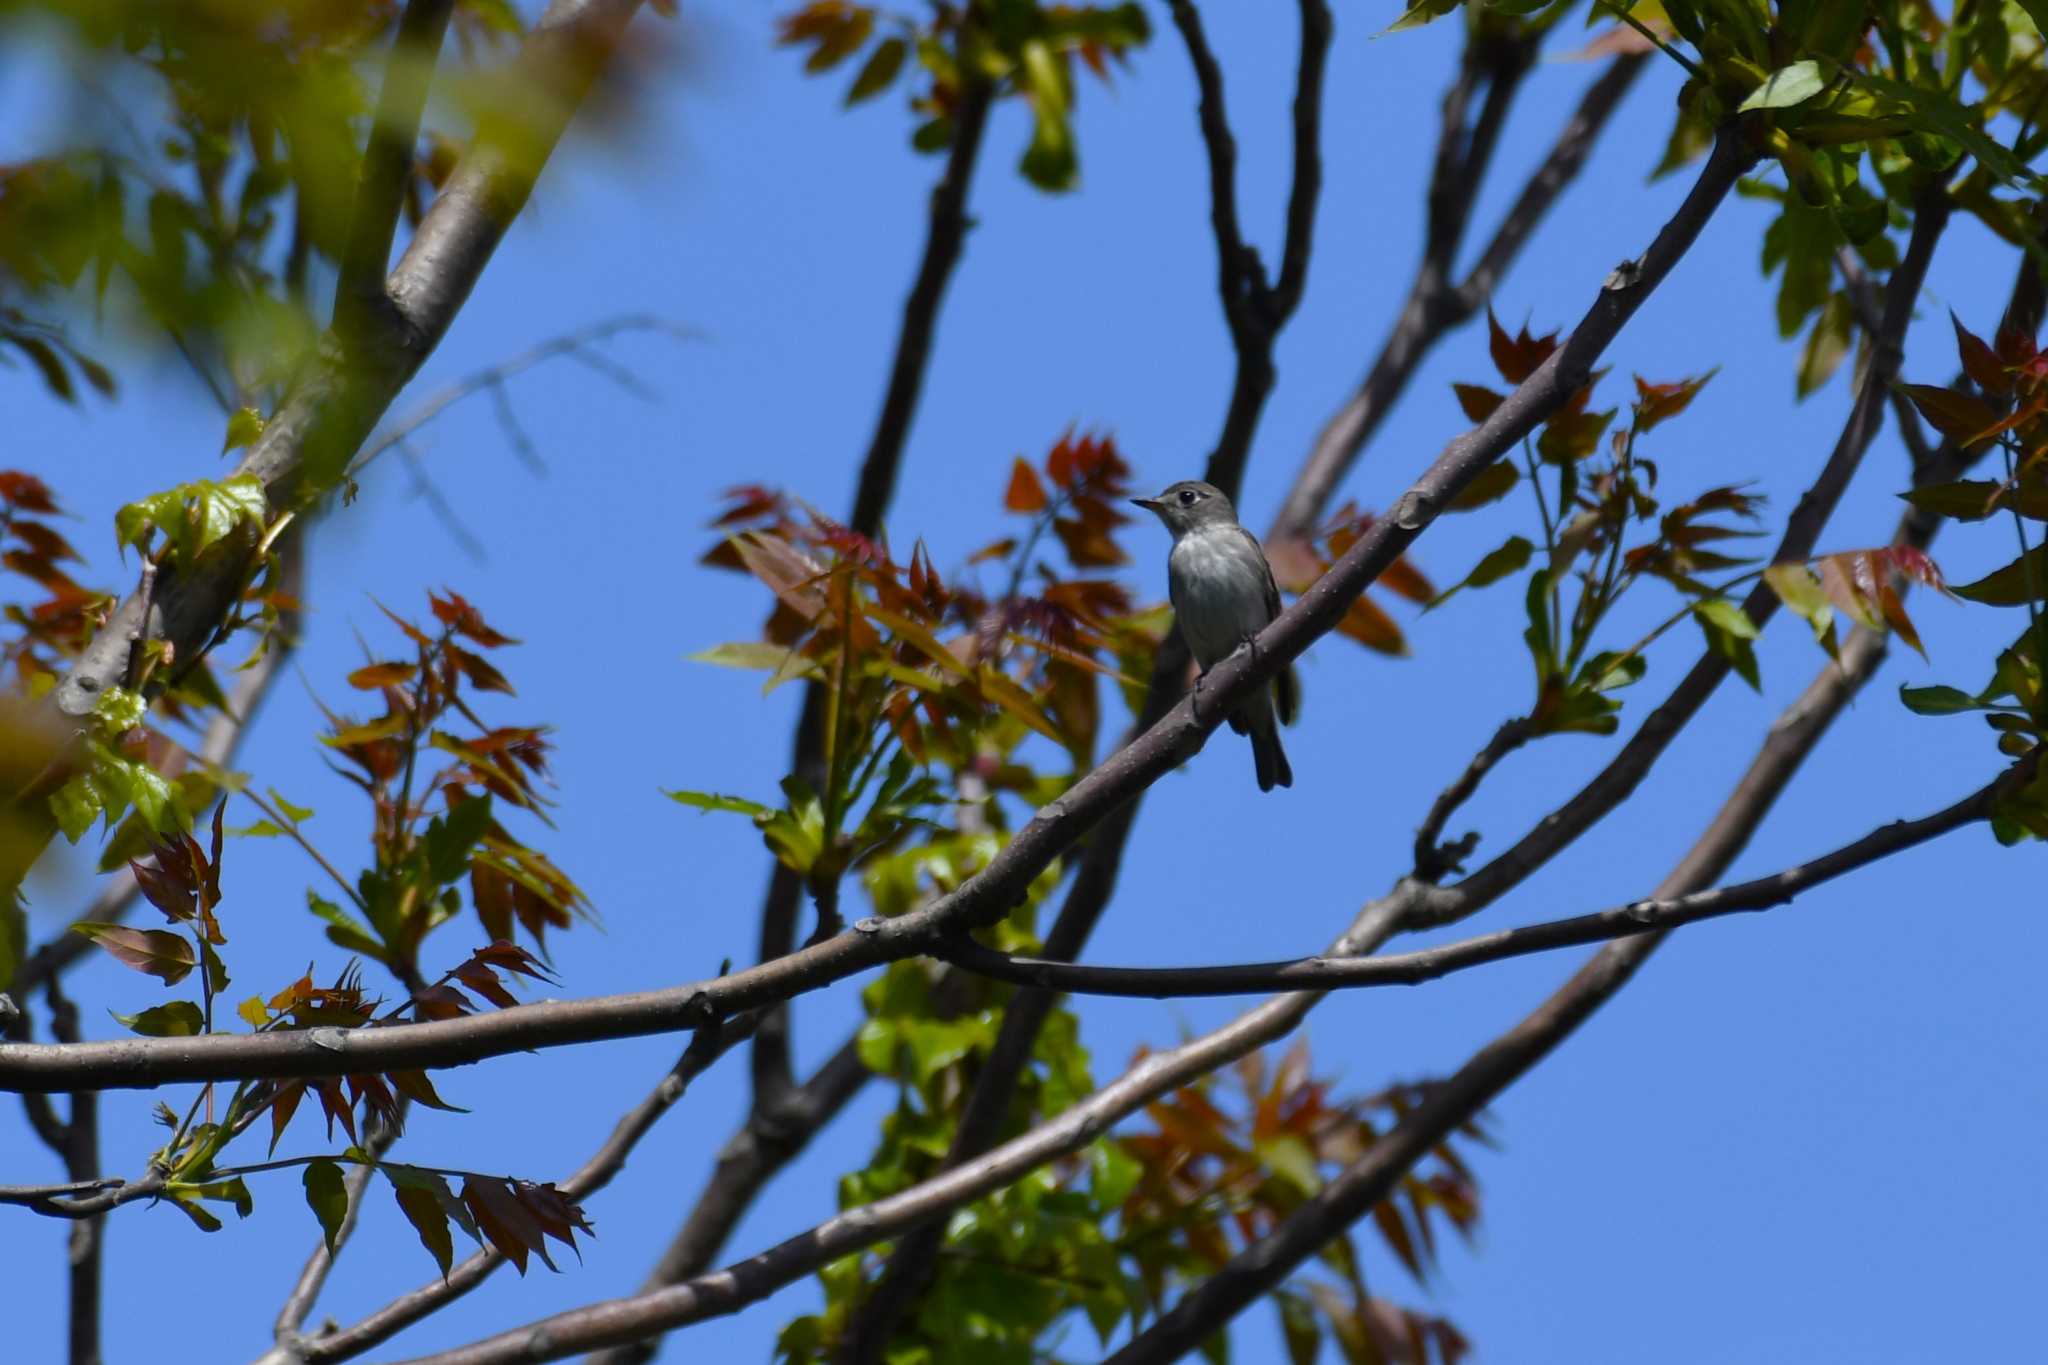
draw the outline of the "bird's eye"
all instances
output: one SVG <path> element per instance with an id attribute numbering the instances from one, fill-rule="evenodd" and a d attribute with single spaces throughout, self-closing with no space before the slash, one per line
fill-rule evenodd
<path id="1" fill-rule="evenodd" d="M 1190 506 L 1197 500 L 1198 494 L 1192 490 L 1183 490 L 1179 495 L 1179 502 L 1184 506 Z"/>

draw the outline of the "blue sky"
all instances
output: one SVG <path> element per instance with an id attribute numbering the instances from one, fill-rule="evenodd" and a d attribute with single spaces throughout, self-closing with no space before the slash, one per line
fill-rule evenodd
<path id="1" fill-rule="evenodd" d="M 513 458 L 485 401 L 444 416 L 419 444 L 487 558 L 472 561 L 389 462 L 314 540 L 307 642 L 240 763 L 317 814 L 312 831 L 345 858 L 363 815 L 320 761 L 313 701 L 390 634 L 371 600 L 423 610 L 425 589 L 453 585 L 523 644 L 502 661 L 521 693 L 490 714 L 556 726 L 561 828 L 535 839 L 592 893 L 606 924 L 556 944 L 566 994 L 658 987 L 749 959 L 767 855 L 740 822 L 678 810 L 659 787 L 771 794 L 796 696 L 683 657 L 757 629 L 765 599 L 747 580 L 697 566 L 717 490 L 758 480 L 843 509 L 872 423 L 938 162 L 911 154 L 900 103 L 839 108 L 848 73 L 813 81 L 771 43 L 770 7 L 726 2 L 637 22 L 632 39 L 682 60 L 647 70 L 652 117 L 622 142 L 572 137 L 411 397 L 546 338 L 618 313 L 650 311 L 701 332 L 699 341 L 633 334 L 608 348 L 660 394 L 643 403 L 574 363 L 534 370 L 511 393 L 549 467 L 537 478 Z M 1492 1111 L 1501 1149 L 1483 1156 L 1484 1228 L 1420 1289 L 1369 1238 L 1368 1275 L 1380 1292 L 1451 1315 L 1489 1361 L 1740 1362 L 2020 1355 L 2048 1256 L 2037 1138 L 2048 1111 L 2041 1047 L 2044 854 L 1968 829 L 1771 913 L 1684 931 L 1623 995 Z M 1113 432 L 1144 485 L 1192 476 L 1215 438 L 1230 380 L 1187 57 L 1156 6 L 1157 35 L 1113 85 L 1080 93 L 1081 190 L 1049 198 L 1020 180 L 1027 112 L 998 108 L 972 197 L 975 228 L 946 305 L 889 532 L 953 563 L 995 534 L 1006 467 L 1076 426 Z M 1157 965 L 1311 953 L 1396 876 L 1427 801 L 1529 693 L 1517 588 L 1502 586 L 1425 616 L 1397 604 L 1414 657 L 1390 661 L 1333 638 L 1310 653 L 1292 790 L 1261 797 L 1233 736 L 1153 789 L 1091 961 Z M 1420 247 L 1421 192 L 1457 22 L 1373 41 L 1392 10 L 1343 5 L 1332 56 L 1317 251 L 1245 482 L 1245 520 L 1262 529 L 1320 423 L 1358 380 L 1398 307 Z M 1801 406 L 1758 264 L 1764 205 L 1733 200 L 1608 354 L 1619 381 L 1722 370 L 1687 413 L 1651 438 L 1670 493 L 1753 478 L 1783 516 L 1825 456 L 1848 404 L 1847 372 Z M 2012 611 L 1915 600 L 1931 663 L 1899 650 L 1800 775 L 1733 875 L 1765 873 L 1973 790 L 1998 761 L 1979 726 L 1908 716 L 1894 696 L 1900 681 L 1978 685 L 2018 624 Z M 290 1173 L 256 1182 L 257 1216 L 207 1238 L 170 1209 L 125 1208 L 110 1226 L 108 1357 L 206 1361 L 254 1356 L 315 1231 Z M 1587 911 L 1647 892 L 1684 850 L 1821 657 L 1789 617 L 1761 641 L 1764 695 L 1728 683 L 1623 810 L 1484 916 L 1482 928 Z M 588 1209 L 600 1236 L 564 1274 L 504 1275 L 370 1359 L 405 1357 L 633 1287 L 672 1231 L 745 1103 L 738 1060 L 705 1076 Z M 119 403 L 51 404 L 25 368 L 9 372 L 11 453 L 57 488 L 109 582 L 112 508 L 137 494 L 216 471 L 221 419 L 172 362 L 131 366 Z M 438 1082 L 470 1115 L 418 1114 L 404 1143 L 412 1159 L 554 1178 L 577 1166 L 674 1058 L 673 1039 L 496 1059 Z M 1664 62 L 1638 82 L 1589 167 L 1496 294 L 1505 322 L 1568 328 L 1612 264 L 1642 250 L 1689 180 L 1652 183 L 1679 75 Z M 1308 1024 L 1318 1068 L 1354 1090 L 1447 1071 L 1563 981 L 1580 952 L 1500 964 L 1418 989 L 1334 998 Z M 1277 254 L 1295 42 L 1290 6 L 1209 5 L 1240 151 L 1246 231 Z M 229 857 L 224 913 L 237 987 L 273 989 L 331 950 L 301 907 L 313 871 L 291 848 L 244 840 Z M 1483 329 L 1465 329 L 1437 350 L 1343 491 L 1384 507 L 1463 425 L 1448 383 L 1491 380 Z M 1988 334 L 2011 280 L 2011 252 L 1961 218 L 1940 247 L 1907 347 L 1906 378 L 1944 383 L 1955 367 L 1946 309 Z M 1611 756 L 1618 740 L 1558 738 L 1510 759 L 1456 822 L 1499 850 Z M 877 1086 L 754 1206 L 727 1249 L 743 1257 L 829 1213 L 837 1171 L 870 1143 L 884 1098 Z M 410 1230 L 380 1195 L 319 1310 L 347 1323 L 432 1274 Z M 64 1227 L 16 1212 L 6 1222 L 18 1358 L 57 1358 Z M 1554 61 L 1532 71 L 1474 218 L 1488 231 L 1594 71 Z M 1242 1001 L 1083 1003 L 1096 1074 L 1233 1015 Z M 1824 550 L 1881 544 L 1895 521 L 1906 456 L 1888 430 L 1822 541 Z M 809 1283 L 677 1341 L 676 1358 L 761 1359 L 781 1322 L 816 1301 Z M 1415 558 L 1444 583 L 1530 518 L 1518 501 L 1432 528 Z M 155 998 L 150 979 L 98 961 L 71 978 L 97 1033 Z M 850 990 L 798 1004 L 799 1066 L 821 1060 L 853 1023 Z M 1957 582 L 2009 560 L 2010 536 L 1951 527 L 1935 556 Z M 139 1167 L 152 1095 L 108 1103 L 108 1169 Z M 1693 660 L 1695 636 L 1669 636 L 1622 717 L 1629 728 Z M 11 1106 L 0 1110 L 5 1181 L 57 1178 Z M 71 866 L 34 887 L 40 939 L 91 893 Z M 50 144 L 28 81 L 16 83 L 6 156 Z M 1282 1358 L 1270 1310 L 1237 1326 L 1238 1360 Z M 1164 537 L 1136 527 L 1139 586 L 1163 597 Z M 1670 610 L 1651 585 L 1616 633 Z"/>

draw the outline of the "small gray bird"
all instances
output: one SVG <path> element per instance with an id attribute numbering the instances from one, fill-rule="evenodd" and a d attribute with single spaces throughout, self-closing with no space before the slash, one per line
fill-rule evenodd
<path id="1" fill-rule="evenodd" d="M 1182 636 L 1203 673 L 1242 647 L 1279 614 L 1280 598 L 1269 564 L 1257 539 L 1238 523 L 1231 501 L 1222 491 L 1203 481 L 1175 482 L 1156 498 L 1131 500 L 1156 514 L 1174 536 L 1168 564 L 1170 596 Z M 1262 791 L 1291 786 L 1292 774 L 1278 734 L 1278 722 L 1293 724 L 1299 701 L 1298 681 L 1290 666 L 1243 703 L 1228 719 L 1232 729 L 1251 738 L 1258 783 Z"/>

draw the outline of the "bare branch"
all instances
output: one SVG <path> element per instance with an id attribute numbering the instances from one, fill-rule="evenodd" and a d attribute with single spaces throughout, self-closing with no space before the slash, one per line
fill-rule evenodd
<path id="1" fill-rule="evenodd" d="M 1446 98 L 1444 127 L 1439 141 L 1425 253 L 1400 316 L 1357 392 L 1325 425 L 1275 519 L 1269 540 L 1301 538 L 1319 523 L 1332 494 L 1433 346 L 1483 305 L 1539 223 L 1580 170 L 1608 120 L 1645 65 L 1641 54 L 1618 57 L 1590 86 L 1549 153 L 1504 219 L 1466 281 L 1454 288 L 1447 282 L 1452 260 L 1477 192 L 1491 140 L 1466 145 L 1464 109 L 1483 69 L 1472 51 Z M 1498 127 L 1504 119 L 1506 102 L 1518 87 L 1519 73 L 1511 83 L 1497 77 L 1479 127 Z"/>
<path id="2" fill-rule="evenodd" d="M 1476 831 L 1446 845 L 1440 842 L 1447 820 L 1471 796 L 1488 773 L 1503 758 L 1526 744 L 1535 735 L 1535 727 L 1526 716 L 1505 721 L 1457 779 L 1437 797 L 1417 832 L 1414 844 L 1414 877 L 1419 881 L 1434 882 L 1447 872 L 1454 870 L 1477 843 Z"/>
<path id="3" fill-rule="evenodd" d="M 1239 488 L 1256 426 L 1276 378 L 1273 354 L 1276 339 L 1298 304 L 1305 284 L 1321 181 L 1320 125 L 1323 78 L 1333 25 L 1325 0 L 1299 0 L 1301 36 L 1293 114 L 1293 166 L 1279 281 L 1269 284 L 1257 250 L 1243 239 L 1236 199 L 1236 146 L 1224 105 L 1221 71 L 1191 0 L 1173 0 L 1171 11 L 1194 65 L 1199 94 L 1198 119 L 1210 170 L 1212 229 L 1217 246 L 1219 295 L 1236 354 L 1235 380 L 1218 441 L 1207 462 L 1205 479 L 1233 495 Z"/>
<path id="4" fill-rule="evenodd" d="M 945 946 L 942 954 L 955 966 L 998 979 L 1042 989 L 1110 996 L 1170 998 L 1418 984 L 1477 966 L 1563 948 L 1663 931 L 1735 913 L 1765 911 L 1788 903 L 1803 891 L 1988 815 L 1992 789 L 1987 787 L 1965 802 L 1919 821 L 1894 823 L 1834 852 L 1770 875 L 1726 887 L 1674 897 L 1639 900 L 1581 916 L 1506 929 L 1429 949 L 1363 958 L 1336 959 L 1319 955 L 1293 961 L 1182 968 L 1103 967 L 1009 956 L 962 937 Z"/>
<path id="5" fill-rule="evenodd" d="M 398 25 L 386 66 L 377 110 L 360 167 L 348 239 L 340 265 L 334 312 L 336 332 L 348 338 L 373 325 L 372 313 L 385 302 L 382 288 L 398 219 L 415 160 L 420 124 L 432 78 L 454 5 L 453 0 L 408 0 Z"/>
<path id="6" fill-rule="evenodd" d="M 872 538 L 878 536 L 896 484 L 904 445 L 925 377 L 939 309 L 947 285 L 960 256 L 969 224 L 965 208 L 994 90 L 985 81 L 969 79 L 952 114 L 953 139 L 945 171 L 933 193 L 924 255 L 908 298 L 881 412 L 862 466 L 854 503 L 852 529 Z"/>

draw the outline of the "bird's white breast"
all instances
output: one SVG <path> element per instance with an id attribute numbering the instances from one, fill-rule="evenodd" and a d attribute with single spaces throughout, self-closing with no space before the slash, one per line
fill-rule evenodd
<path id="1" fill-rule="evenodd" d="M 1204 668 L 1235 650 L 1242 640 L 1268 625 L 1264 567 L 1250 557 L 1256 553 L 1248 539 L 1233 526 L 1192 530 L 1178 540 L 1171 551 L 1170 570 L 1175 580 L 1175 605 L 1188 643 Z"/>

